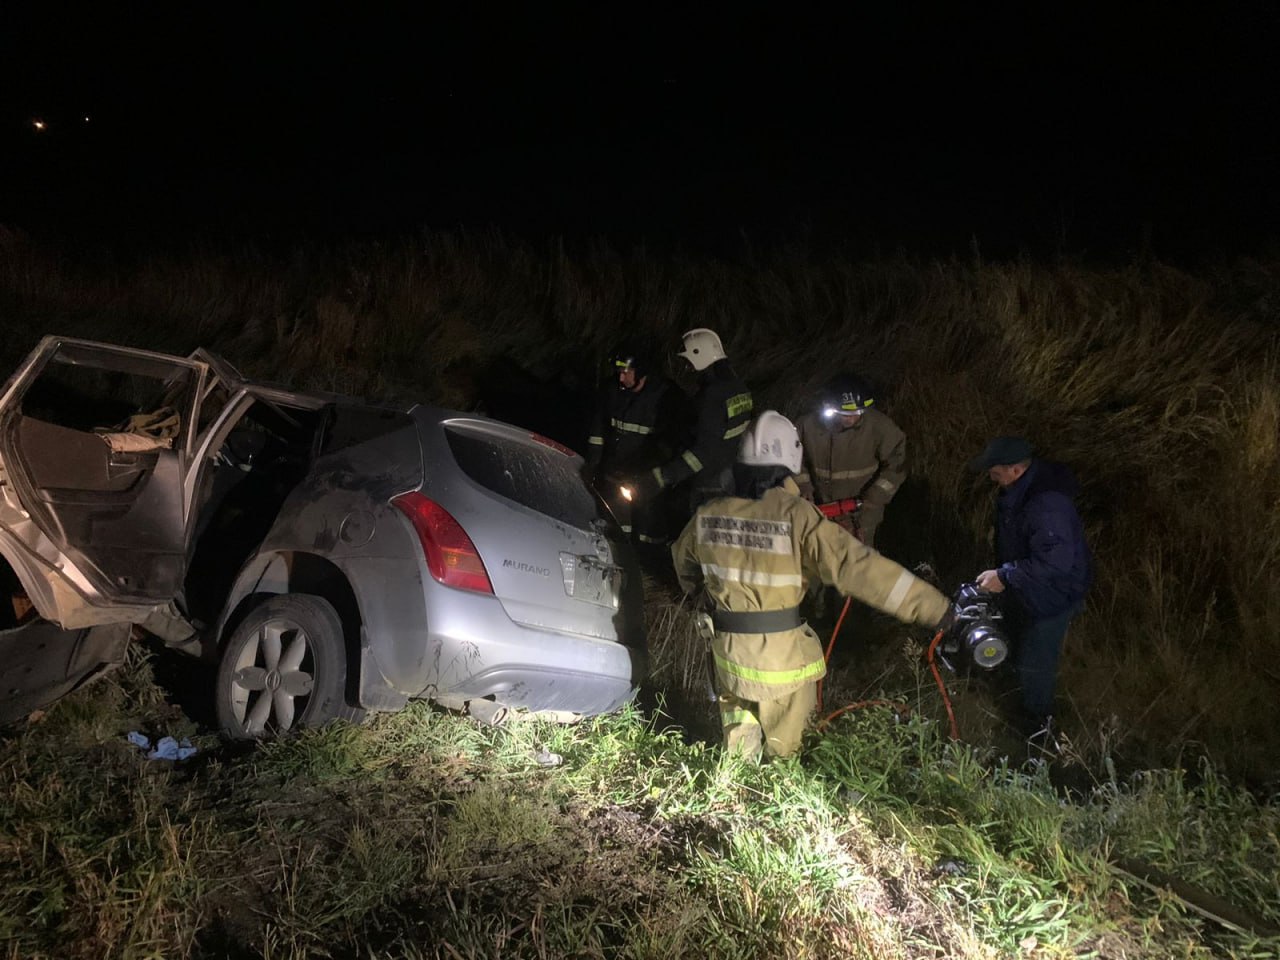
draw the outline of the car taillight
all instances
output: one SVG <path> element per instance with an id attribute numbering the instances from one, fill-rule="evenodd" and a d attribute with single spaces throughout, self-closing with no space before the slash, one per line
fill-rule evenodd
<path id="1" fill-rule="evenodd" d="M 417 490 L 394 498 L 391 502 L 409 518 L 418 535 L 425 553 L 429 571 L 437 581 L 447 586 L 492 594 L 493 588 L 483 563 L 471 539 L 458 521 L 441 506 Z"/>

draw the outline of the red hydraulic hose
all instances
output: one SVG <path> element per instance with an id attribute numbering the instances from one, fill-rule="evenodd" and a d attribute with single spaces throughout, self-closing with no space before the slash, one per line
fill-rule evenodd
<path id="1" fill-rule="evenodd" d="M 903 717 L 909 716 L 910 708 L 903 704 L 883 699 L 869 699 L 854 702 L 841 707 L 819 721 L 816 726 L 817 731 L 823 731 L 834 719 L 847 712 L 857 709 L 873 706 L 886 706 L 896 711 Z"/>
<path id="2" fill-rule="evenodd" d="M 949 737 L 953 740 L 959 740 L 958 726 L 950 699 L 936 664 L 935 651 L 943 635 L 943 631 L 938 631 L 933 638 L 927 650 L 927 661 L 939 689 L 949 720 Z M 910 715 L 910 709 L 902 703 L 880 699 L 859 701 L 843 706 L 820 720 L 816 727 L 818 731 L 824 730 L 835 718 L 849 711 L 870 706 L 888 706 L 903 716 Z M 819 697 L 819 712 L 821 709 L 821 701 Z"/>
<path id="3" fill-rule="evenodd" d="M 958 725 L 953 710 L 951 702 L 935 660 L 935 651 L 943 635 L 943 631 L 939 630 L 932 639 L 927 651 L 927 661 L 941 694 L 949 720 L 950 730 L 950 739 L 955 740 L 959 739 Z"/>
<path id="4" fill-rule="evenodd" d="M 824 662 L 828 664 L 836 640 L 851 603 L 851 597 L 846 597 L 842 610 L 838 618 L 832 633 L 824 655 Z M 821 713 L 823 706 L 823 680 L 819 678 L 817 689 L 817 711 Z"/>

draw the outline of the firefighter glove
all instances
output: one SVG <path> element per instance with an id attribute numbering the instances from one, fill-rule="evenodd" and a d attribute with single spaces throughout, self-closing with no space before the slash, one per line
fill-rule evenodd
<path id="1" fill-rule="evenodd" d="M 944 634 L 948 633 L 953 627 L 956 621 L 956 608 L 954 604 L 948 604 L 946 611 L 933 629 L 935 634 L 940 632 Z"/>

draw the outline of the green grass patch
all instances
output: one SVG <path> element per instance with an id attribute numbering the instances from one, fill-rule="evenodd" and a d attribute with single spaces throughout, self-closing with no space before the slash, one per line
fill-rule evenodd
<path id="1" fill-rule="evenodd" d="M 898 723 L 890 710 L 856 710 L 811 739 L 803 758 L 755 767 L 631 709 L 569 727 L 526 718 L 496 729 L 420 704 L 360 727 L 337 725 L 245 751 L 202 738 L 204 754 L 181 765 L 149 761 L 122 740 L 141 706 L 163 704 L 144 660 L 116 678 L 80 690 L 0 743 L 0 935 L 20 957 L 270 956 L 289 957 L 888 957 L 1265 956 L 1280 945 L 1230 932 L 1115 876 L 1105 864 L 1109 852 L 1138 856 L 1275 923 L 1280 811 L 1223 782 L 1209 766 L 1195 773 L 1165 771 L 1102 784 L 1076 804 L 1062 800 L 1043 768 L 1016 768 L 944 739 L 937 724 L 920 717 Z"/>

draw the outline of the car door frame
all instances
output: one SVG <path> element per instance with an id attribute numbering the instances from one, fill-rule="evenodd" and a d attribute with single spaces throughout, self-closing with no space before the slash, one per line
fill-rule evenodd
<path id="1" fill-rule="evenodd" d="M 90 556 L 88 545 L 62 544 L 38 521 L 23 499 L 34 491 L 19 455 L 17 464 L 0 461 L 4 474 L 0 497 L 0 548 L 17 575 L 40 616 L 69 628 L 128 619 L 139 620 L 150 610 L 169 601 L 173 597 L 129 595 L 79 568 L 72 550 Z M 194 494 L 206 458 L 196 456 L 199 441 L 213 432 L 212 424 L 201 438 L 196 431 L 201 403 L 209 386 L 210 366 L 204 359 L 185 358 L 147 350 L 69 337 L 45 336 L 0 391 L 0 430 L 7 434 L 16 422 L 16 406 L 61 348 L 70 347 L 125 358 L 143 359 L 191 371 L 195 384 L 180 443 L 176 449 L 179 472 L 183 574 L 188 563 Z"/>

